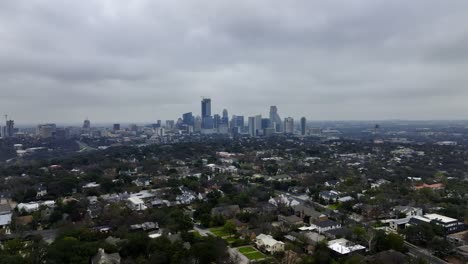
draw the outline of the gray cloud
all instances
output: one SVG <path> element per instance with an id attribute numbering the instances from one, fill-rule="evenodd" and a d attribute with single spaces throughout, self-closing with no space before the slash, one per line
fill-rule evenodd
<path id="1" fill-rule="evenodd" d="M 389 118 L 428 119 L 466 118 L 468 93 L 468 52 L 467 1 L 403 0 L 308 1 L 304 0 L 282 1 L 258 0 L 229 1 L 225 0 L 179 1 L 74 1 L 19 0 L 0 1 L 0 111 L 14 117 L 17 123 L 58 122 L 79 122 L 87 115 L 93 122 L 120 121 L 152 122 L 157 119 L 173 119 L 187 111 L 199 112 L 200 96 L 212 96 L 214 110 L 220 112 L 222 108 L 228 108 L 231 114 L 267 114 L 269 105 L 277 104 L 282 116 L 305 116 L 312 120 L 335 119 L 385 119 Z"/>

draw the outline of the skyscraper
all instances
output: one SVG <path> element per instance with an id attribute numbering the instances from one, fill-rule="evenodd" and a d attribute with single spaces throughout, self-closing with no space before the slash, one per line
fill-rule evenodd
<path id="1" fill-rule="evenodd" d="M 282 122 L 280 117 L 277 111 L 277 107 L 275 106 L 271 106 L 269 115 L 270 117 L 270 126 L 274 128 L 276 132 L 282 132 L 283 128 L 282 127 Z"/>
<path id="2" fill-rule="evenodd" d="M 3 129 L 3 137 L 13 137 L 14 135 L 14 120 L 8 120 L 7 119 L 6 124 Z"/>
<path id="3" fill-rule="evenodd" d="M 248 124 L 249 136 L 254 137 L 256 136 L 256 125 L 255 118 L 253 115 L 252 117 L 248 117 Z"/>
<path id="4" fill-rule="evenodd" d="M 37 135 L 43 138 L 49 138 L 55 136 L 56 130 L 56 124 L 39 124 L 37 128 Z"/>
<path id="5" fill-rule="evenodd" d="M 284 119 L 284 133 L 289 134 L 293 134 L 294 132 L 294 119 L 292 117 L 288 117 Z"/>
<path id="6" fill-rule="evenodd" d="M 222 116 L 222 118 L 221 123 L 224 124 L 228 125 L 229 124 L 229 120 L 228 113 L 227 109 L 223 109 Z"/>
<path id="7" fill-rule="evenodd" d="M 192 114 L 192 112 L 188 112 L 188 113 L 183 114 L 182 118 L 183 120 L 183 124 L 190 126 L 193 126 L 194 124 L 194 118 Z"/>
<path id="8" fill-rule="evenodd" d="M 203 98 L 201 105 L 202 117 L 211 116 L 211 99 L 209 98 Z"/>
<path id="9" fill-rule="evenodd" d="M 217 127 L 218 129 L 221 123 L 221 116 L 219 114 L 215 114 L 213 118 L 213 127 L 217 129 Z"/>
<path id="10" fill-rule="evenodd" d="M 119 131 L 121 129 L 120 124 L 116 123 L 117 124 L 113 124 L 113 131 Z"/>
<path id="11" fill-rule="evenodd" d="M 211 99 L 209 98 L 203 98 L 201 102 L 201 109 L 202 117 L 201 115 L 202 121 L 202 128 L 207 129 L 212 129 L 213 127 L 213 119 L 211 116 Z"/>
<path id="12" fill-rule="evenodd" d="M 256 136 L 259 136 L 263 134 L 262 127 L 262 116 L 260 115 L 256 115 L 255 118 L 255 132 Z"/>
<path id="13" fill-rule="evenodd" d="M 303 135 L 303 137 L 306 133 L 306 118 L 304 117 L 302 117 L 300 121 L 301 123 L 301 135 Z"/>
<path id="14" fill-rule="evenodd" d="M 91 127 L 90 121 L 91 120 L 88 119 L 84 120 L 83 125 L 83 129 L 90 129 Z"/>

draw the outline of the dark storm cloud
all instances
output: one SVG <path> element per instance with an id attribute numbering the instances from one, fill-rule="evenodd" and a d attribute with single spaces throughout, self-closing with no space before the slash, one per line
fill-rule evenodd
<path id="1" fill-rule="evenodd" d="M 106 0 L 84 1 L 17 0 L 0 2 L 0 111 L 10 114 L 20 123 L 54 121 L 77 122 L 87 116 L 96 121 L 152 121 L 156 119 L 175 118 L 185 111 L 199 112 L 200 96 L 212 96 L 214 111 L 229 108 L 231 114 L 267 114 L 269 105 L 277 104 L 282 116 L 306 116 L 310 119 L 463 118 L 468 109 L 466 102 L 468 98 L 468 52 L 467 1 L 395 0 L 312 1 L 308 0 L 278 1 L 263 0 L 251 1 L 204 0 L 200 1 L 114 1 Z"/>

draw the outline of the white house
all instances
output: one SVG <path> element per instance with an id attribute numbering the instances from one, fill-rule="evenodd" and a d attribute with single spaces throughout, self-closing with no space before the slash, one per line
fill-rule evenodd
<path id="1" fill-rule="evenodd" d="M 129 197 L 128 200 L 128 205 L 132 210 L 137 211 L 141 211 L 147 209 L 147 207 L 145 205 L 143 200 L 137 197 Z"/>
<path id="2" fill-rule="evenodd" d="M 328 248 L 341 255 L 346 255 L 353 252 L 358 251 L 365 250 L 365 247 L 357 244 L 355 244 L 347 240 L 347 239 L 342 238 L 340 239 L 332 240 L 328 242 Z"/>
<path id="3" fill-rule="evenodd" d="M 331 230 L 341 228 L 341 224 L 335 221 L 331 220 L 326 220 L 322 221 L 318 221 L 310 225 L 313 227 L 320 233 L 322 233 Z"/>
<path id="4" fill-rule="evenodd" d="M 272 253 L 284 251 L 284 243 L 280 241 L 275 240 L 271 235 L 260 234 L 260 235 L 256 237 L 255 243 L 257 247 L 258 248 L 265 249 L 267 252 Z"/>
<path id="5" fill-rule="evenodd" d="M 55 201 L 51 200 L 47 200 L 49 201 L 37 202 L 21 203 L 17 205 L 18 212 L 19 211 L 24 211 L 28 213 L 34 212 L 39 210 L 40 206 L 53 207 L 55 206 Z"/>

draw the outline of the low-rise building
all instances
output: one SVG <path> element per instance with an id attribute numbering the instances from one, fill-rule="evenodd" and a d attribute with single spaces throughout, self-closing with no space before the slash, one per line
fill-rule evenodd
<path id="1" fill-rule="evenodd" d="M 332 250 L 334 252 L 339 255 L 347 255 L 351 253 L 356 252 L 364 251 L 366 247 L 353 243 L 346 239 L 343 238 L 334 240 L 328 242 L 328 248 Z"/>
<path id="2" fill-rule="evenodd" d="M 139 211 L 146 210 L 147 208 L 143 200 L 137 197 L 130 197 L 127 199 L 129 208 L 135 211 Z"/>
<path id="3" fill-rule="evenodd" d="M 464 231 L 465 227 L 464 228 L 464 223 L 461 222 L 456 219 L 441 215 L 437 214 L 427 214 L 423 216 L 416 216 L 411 218 L 409 222 L 409 224 L 431 223 L 438 225 L 443 227 L 446 234 L 450 234 L 459 232 Z"/>
<path id="4" fill-rule="evenodd" d="M 331 220 L 326 220 L 322 221 L 319 221 L 312 224 L 311 223 L 311 227 L 315 227 L 316 229 L 320 234 L 324 232 L 329 230 L 341 228 L 341 224 L 335 221 Z"/>
<path id="5" fill-rule="evenodd" d="M 262 249 L 270 253 L 280 252 L 284 251 L 284 242 L 278 241 L 274 239 L 271 235 L 260 234 L 260 235 L 256 237 L 255 242 L 257 248 Z"/>

